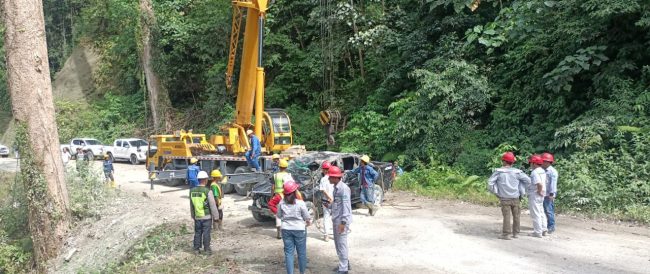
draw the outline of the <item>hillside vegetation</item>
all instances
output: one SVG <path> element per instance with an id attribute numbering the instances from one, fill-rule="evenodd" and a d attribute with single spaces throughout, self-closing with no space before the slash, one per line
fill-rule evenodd
<path id="1" fill-rule="evenodd" d="M 410 188 L 450 191 L 457 194 L 483 192 L 485 177 L 499 164 L 498 154 L 514 149 L 521 165 L 530 154 L 548 151 L 555 153 L 560 174 L 559 208 L 565 210 L 612 213 L 637 220 L 650 221 L 650 127 L 650 2 L 642 0 L 526 1 L 483 0 L 474 12 L 468 8 L 472 0 L 320 1 L 277 0 L 270 8 L 265 31 L 266 107 L 286 108 L 292 118 L 296 141 L 312 150 L 326 149 L 366 153 L 379 160 L 399 159 L 410 172 L 402 182 Z M 77 44 L 92 47 L 102 56 L 97 70 L 92 73 L 94 95 L 87 105 L 65 99 L 57 103 L 60 138 L 64 142 L 75 136 L 92 136 L 106 142 L 120 136 L 147 136 L 152 130 L 140 58 L 140 18 L 137 0 L 44 0 L 52 71 L 59 71 Z M 192 128 L 196 132 L 213 133 L 233 115 L 234 93 L 226 91 L 224 76 L 227 59 L 231 19 L 230 1 L 219 0 L 154 0 L 154 64 L 173 105 L 175 128 Z M 337 147 L 327 147 L 317 112 L 327 108 L 338 108 L 347 119 L 347 128 L 337 135 Z M 0 88 L 1 109 L 8 108 L 5 82 Z"/>

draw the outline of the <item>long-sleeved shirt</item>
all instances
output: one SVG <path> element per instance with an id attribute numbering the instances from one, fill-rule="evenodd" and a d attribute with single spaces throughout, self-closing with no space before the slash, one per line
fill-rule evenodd
<path id="1" fill-rule="evenodd" d="M 358 174 L 360 187 L 363 187 L 372 188 L 378 176 L 378 174 L 370 165 L 366 165 L 364 166 L 360 166 L 356 168 L 351 173 Z"/>
<path id="2" fill-rule="evenodd" d="M 553 193 L 553 196 L 557 196 L 557 184 L 559 176 L 559 175 L 557 171 L 553 166 L 549 166 L 546 170 L 547 179 L 546 188 L 547 193 L 545 194 L 548 196 Z"/>
<path id="3" fill-rule="evenodd" d="M 522 171 L 516 168 L 510 167 L 503 167 L 495 170 L 494 172 L 488 180 L 488 190 L 492 193 L 496 195 L 501 199 L 510 199 L 517 198 L 525 194 L 525 189 L 531 182 L 530 178 Z"/>
<path id="4" fill-rule="evenodd" d="M 251 157 L 255 156 L 259 156 L 261 153 L 261 144 L 259 138 L 255 135 L 254 135 L 250 138 L 251 150 L 254 155 L 251 155 Z"/>
<path id="5" fill-rule="evenodd" d="M 213 215 L 216 216 L 215 220 L 217 220 L 219 215 L 218 213 L 218 209 L 214 197 L 212 190 L 210 190 L 207 195 L 208 205 L 210 208 L 211 214 L 206 214 L 205 216 L 197 218 L 195 216 L 195 210 L 190 196 L 190 205 L 191 215 L 193 219 L 198 220 L 208 220 L 212 219 L 213 214 L 211 213 L 217 213 Z M 203 186 L 206 187 L 207 189 L 207 186 Z"/>
<path id="6" fill-rule="evenodd" d="M 281 229 L 288 230 L 295 230 L 304 231 L 306 227 L 306 222 L 311 221 L 311 218 L 308 211 L 305 203 L 301 200 L 296 199 L 294 204 L 290 204 L 286 203 L 283 198 L 278 207 L 277 217 L 282 220 Z"/>
<path id="7" fill-rule="evenodd" d="M 546 173 L 543 168 L 539 167 L 532 171 L 530 176 L 531 180 L 531 183 L 528 189 L 529 195 L 536 195 L 537 191 L 537 185 L 541 185 L 542 187 L 542 192 L 541 190 L 542 197 L 545 196 L 546 188 L 546 184 L 547 178 Z"/>
<path id="8" fill-rule="evenodd" d="M 331 206 L 332 213 L 331 213 L 333 224 L 337 225 L 345 222 L 348 226 L 352 221 L 351 193 L 351 192 L 349 187 L 341 181 L 335 185 L 333 194 L 334 198 L 333 202 Z"/>

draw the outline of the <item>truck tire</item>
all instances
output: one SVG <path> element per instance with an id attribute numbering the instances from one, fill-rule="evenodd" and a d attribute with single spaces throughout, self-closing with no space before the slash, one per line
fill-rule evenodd
<path id="1" fill-rule="evenodd" d="M 137 165 L 139 162 L 136 155 L 135 154 L 131 154 L 130 157 L 130 163 L 133 165 Z"/>
<path id="2" fill-rule="evenodd" d="M 254 211 L 252 211 L 252 215 L 255 220 L 259 222 L 269 222 L 275 220 L 272 218 L 261 214 L 261 213 Z"/>
<path id="3" fill-rule="evenodd" d="M 234 184 L 234 188 L 237 194 L 243 196 L 247 196 L 248 190 L 248 185 L 240 184 Z M 236 174 L 249 172 L 249 168 L 246 166 L 241 166 L 236 168 L 234 173 Z"/>
<path id="4" fill-rule="evenodd" d="M 375 184 L 373 188 L 374 192 L 373 190 L 375 200 L 374 204 L 377 206 L 380 206 L 383 201 L 384 197 L 384 193 L 382 188 L 380 185 L 376 184 Z"/>
<path id="5" fill-rule="evenodd" d="M 227 183 L 226 184 L 222 184 L 222 190 L 224 194 L 230 194 L 234 192 L 235 192 L 235 190 L 234 185 Z M 234 173 L 234 168 L 230 167 L 231 166 L 226 166 L 226 174 L 230 174 Z M 224 175 L 225 177 L 225 174 Z"/>

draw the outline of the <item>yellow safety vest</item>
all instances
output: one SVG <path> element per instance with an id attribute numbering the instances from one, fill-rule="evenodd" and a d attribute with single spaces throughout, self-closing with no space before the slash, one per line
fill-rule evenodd
<path id="1" fill-rule="evenodd" d="M 285 172 L 279 172 L 275 174 L 274 173 L 275 191 L 273 192 L 278 193 L 283 193 L 284 179 L 284 177 L 289 173 Z"/>

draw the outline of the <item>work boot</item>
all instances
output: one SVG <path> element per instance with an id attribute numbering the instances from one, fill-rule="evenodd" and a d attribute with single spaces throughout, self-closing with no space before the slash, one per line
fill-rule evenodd
<path id="1" fill-rule="evenodd" d="M 372 205 L 372 209 L 373 207 L 371 214 L 371 216 L 375 216 L 375 215 L 379 209 L 379 207 L 373 204 Z"/>
<path id="2" fill-rule="evenodd" d="M 548 232 L 547 231 L 543 231 L 542 234 L 542 236 L 547 236 L 548 234 Z"/>
<path id="3" fill-rule="evenodd" d="M 538 233 L 530 233 L 529 236 L 538 238 L 542 238 L 542 235 Z"/>
<path id="4" fill-rule="evenodd" d="M 116 188 L 116 183 L 113 179 L 111 182 L 111 186 L 112 188 Z"/>
<path id="5" fill-rule="evenodd" d="M 210 249 L 206 250 L 205 249 L 204 255 L 209 256 L 213 255 L 212 254 L 212 250 Z"/>
<path id="6" fill-rule="evenodd" d="M 193 249 L 194 256 L 195 255 L 199 255 L 200 254 L 200 250 L 198 249 Z"/>
<path id="7" fill-rule="evenodd" d="M 280 227 L 276 227 L 276 237 L 277 239 L 281 239 L 281 229 Z"/>
<path id="8" fill-rule="evenodd" d="M 499 238 L 503 240 L 511 240 L 510 236 L 508 234 L 504 234 L 499 237 Z"/>
<path id="9" fill-rule="evenodd" d="M 518 234 L 517 233 L 513 233 L 512 238 L 516 239 L 517 237 L 518 239 Z"/>

